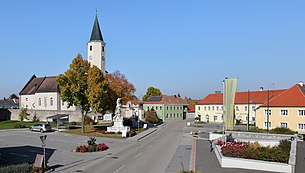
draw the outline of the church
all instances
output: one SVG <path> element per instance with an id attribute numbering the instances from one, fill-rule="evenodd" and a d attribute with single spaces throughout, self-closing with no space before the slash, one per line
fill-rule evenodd
<path id="1" fill-rule="evenodd" d="M 69 107 L 68 109 L 67 103 L 62 101 L 60 97 L 60 92 L 58 84 L 56 82 L 56 76 L 38 77 L 34 74 L 30 79 L 25 85 L 19 94 L 20 96 L 20 108 L 26 108 L 29 110 L 33 110 L 56 111 L 74 111 L 78 108 L 74 107 Z M 90 39 L 87 45 L 87 58 L 88 62 L 92 65 L 96 65 L 102 72 L 104 75 L 106 72 L 105 66 L 106 64 L 106 44 L 104 41 L 101 30 L 99 24 L 97 15 L 96 14 Z"/>

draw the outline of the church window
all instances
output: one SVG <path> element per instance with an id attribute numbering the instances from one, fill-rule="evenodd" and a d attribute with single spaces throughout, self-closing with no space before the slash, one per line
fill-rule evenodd
<path id="1" fill-rule="evenodd" d="M 28 98 L 26 98 L 26 101 L 28 101 Z"/>
<path id="2" fill-rule="evenodd" d="M 53 106 L 53 98 L 50 98 L 50 106 Z"/>
<path id="3" fill-rule="evenodd" d="M 39 98 L 38 101 L 38 106 L 41 106 L 41 98 Z"/>
<path id="4" fill-rule="evenodd" d="M 90 51 L 92 51 L 92 45 L 90 45 Z"/>
<path id="5" fill-rule="evenodd" d="M 102 52 L 104 52 L 104 46 L 102 46 Z"/>

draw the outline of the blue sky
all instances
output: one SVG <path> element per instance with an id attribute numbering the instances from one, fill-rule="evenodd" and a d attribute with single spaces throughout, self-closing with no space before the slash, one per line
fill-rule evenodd
<path id="1" fill-rule="evenodd" d="M 67 70 L 73 58 L 79 53 L 87 58 L 86 45 L 90 37 L 95 15 L 95 9 L 98 8 L 98 15 L 104 39 L 107 44 L 106 53 L 106 68 L 109 73 L 119 69 L 137 89 L 136 96 L 143 96 L 149 86 L 158 87 L 165 95 L 178 94 L 194 98 L 202 98 L 216 90 L 222 90 L 222 80 L 226 77 L 238 77 L 238 91 L 257 90 L 262 86 L 266 89 L 279 89 L 288 88 L 300 81 L 305 81 L 303 70 L 305 62 L 305 1 L 263 0 L 241 1 L 165 0 L 141 1 L 143 0 L 117 1 L 96 0 L 92 1 L 60 0 L 44 1 L 34 0 L 20 1 L 2 1 L 0 8 L 0 44 L 1 60 L 0 97 L 6 97 L 13 93 L 19 93 L 22 88 L 33 74 L 37 76 L 55 76 Z"/>

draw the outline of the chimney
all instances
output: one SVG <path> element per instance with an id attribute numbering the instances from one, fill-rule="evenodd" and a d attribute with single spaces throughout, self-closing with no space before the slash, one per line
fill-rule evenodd
<path id="1" fill-rule="evenodd" d="M 299 84 L 302 88 L 304 85 L 303 81 L 299 81 Z"/>
<path id="2" fill-rule="evenodd" d="M 260 91 L 263 91 L 265 89 L 262 87 L 260 87 Z"/>
<path id="3" fill-rule="evenodd" d="M 215 91 L 215 94 L 221 94 L 221 91 Z"/>

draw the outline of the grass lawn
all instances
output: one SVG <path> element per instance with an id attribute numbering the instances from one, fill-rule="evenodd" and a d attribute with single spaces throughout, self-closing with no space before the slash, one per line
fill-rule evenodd
<path id="1" fill-rule="evenodd" d="M 17 124 L 24 125 L 26 129 L 27 128 L 28 128 L 33 125 L 39 123 L 46 123 L 44 122 L 24 122 L 16 121 L 8 120 L 6 121 L 0 121 L 0 129 L 14 129 Z M 50 124 L 52 127 L 56 127 L 57 126 L 56 123 L 50 122 Z"/>
<path id="2" fill-rule="evenodd" d="M 97 137 L 114 138 L 123 139 L 123 138 L 120 133 L 116 134 L 112 133 L 107 133 L 107 126 L 111 126 L 109 125 L 95 125 L 93 126 L 85 126 L 85 133 L 81 133 L 81 128 L 79 127 L 76 128 L 63 131 L 65 133 L 80 135 L 88 136 L 93 137 Z M 137 128 L 131 128 L 132 131 L 133 129 L 136 133 L 137 134 L 141 132 L 146 130 L 147 129 L 141 128 L 140 127 L 139 132 Z"/>

